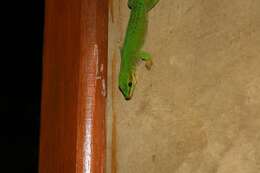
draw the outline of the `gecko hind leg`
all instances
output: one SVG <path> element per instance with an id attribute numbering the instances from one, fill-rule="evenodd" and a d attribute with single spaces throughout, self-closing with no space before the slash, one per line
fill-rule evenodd
<path id="1" fill-rule="evenodd" d="M 152 58 L 151 54 L 147 52 L 143 51 L 142 52 L 141 50 L 140 55 L 141 60 L 145 61 L 145 67 L 148 69 L 146 70 L 151 70 L 152 64 L 153 66 Z"/>

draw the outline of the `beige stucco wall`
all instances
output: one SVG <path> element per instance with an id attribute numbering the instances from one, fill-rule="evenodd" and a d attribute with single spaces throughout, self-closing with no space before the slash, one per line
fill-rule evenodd
<path id="1" fill-rule="evenodd" d="M 132 100 L 126 102 L 118 89 L 117 82 L 120 61 L 119 48 L 122 44 L 129 13 L 127 6 L 127 0 L 111 0 L 110 9 L 109 38 L 109 81 L 107 119 L 107 173 L 228 173 L 260 173 L 260 0 L 161 0 L 157 6 L 149 13 L 149 29 L 144 49 L 150 51 L 154 58 L 154 65 L 151 71 L 147 71 L 142 63 L 138 66 L 137 75 L 138 83 Z"/>

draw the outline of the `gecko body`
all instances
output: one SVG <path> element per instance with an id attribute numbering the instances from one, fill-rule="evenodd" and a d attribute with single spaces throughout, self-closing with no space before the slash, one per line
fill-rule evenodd
<path id="1" fill-rule="evenodd" d="M 135 73 L 136 69 L 136 65 L 139 60 L 143 60 L 151 63 L 151 55 L 143 50 L 142 49 L 144 43 L 147 30 L 148 22 L 148 12 L 157 4 L 159 0 L 128 0 L 128 5 L 131 10 L 130 16 L 125 37 L 123 46 L 121 50 L 121 61 L 119 77 L 119 88 L 124 96 L 126 100 L 131 99 L 136 83 Z M 150 68 L 149 66 L 146 67 Z"/>

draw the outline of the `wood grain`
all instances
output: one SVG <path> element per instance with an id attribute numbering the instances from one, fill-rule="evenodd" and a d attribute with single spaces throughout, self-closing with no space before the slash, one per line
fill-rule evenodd
<path id="1" fill-rule="evenodd" d="M 104 172 L 105 128 L 105 110 L 106 92 L 107 60 L 107 0 L 82 0 L 78 1 L 70 0 L 45 0 L 45 28 L 44 47 L 43 70 L 41 125 L 40 148 L 40 163 L 39 172 L 42 173 L 84 173 L 100 173 Z"/>

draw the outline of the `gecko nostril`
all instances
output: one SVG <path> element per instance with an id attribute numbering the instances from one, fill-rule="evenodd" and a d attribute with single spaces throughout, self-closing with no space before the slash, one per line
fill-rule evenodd
<path id="1" fill-rule="evenodd" d="M 132 87 L 132 82 L 129 82 L 128 85 L 130 87 Z"/>

